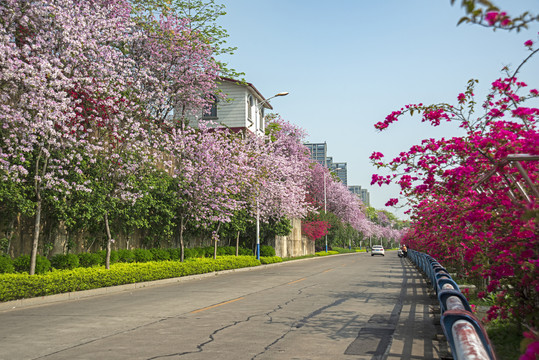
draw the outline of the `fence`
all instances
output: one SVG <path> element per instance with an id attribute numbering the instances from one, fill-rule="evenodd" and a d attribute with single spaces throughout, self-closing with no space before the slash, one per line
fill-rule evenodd
<path id="1" fill-rule="evenodd" d="M 451 348 L 452 353 L 454 358 L 458 360 L 470 359 L 479 360 L 495 360 L 496 358 L 491 344 L 487 334 L 484 328 L 480 322 L 473 314 L 467 299 L 461 292 L 457 284 L 451 277 L 447 270 L 431 256 L 410 249 L 407 254 L 410 259 L 427 277 L 436 292 L 440 304 L 441 314 L 441 324 L 445 335 Z"/>

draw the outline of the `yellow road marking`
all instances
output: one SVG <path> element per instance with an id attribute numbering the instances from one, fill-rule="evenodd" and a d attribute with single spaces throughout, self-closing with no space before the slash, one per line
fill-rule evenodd
<path id="1" fill-rule="evenodd" d="M 307 278 L 302 278 L 297 280 L 287 283 L 289 284 L 287 285 L 293 284 L 304 280 Z"/>
<path id="2" fill-rule="evenodd" d="M 224 302 L 210 306 L 196 310 L 189 312 L 192 313 L 196 313 L 211 309 L 217 307 L 231 303 L 237 301 L 244 299 L 244 297 L 240 297 L 240 298 L 235 299 Z"/>
<path id="3" fill-rule="evenodd" d="M 323 273 L 328 272 L 333 270 L 335 269 L 330 269 L 323 271 Z"/>

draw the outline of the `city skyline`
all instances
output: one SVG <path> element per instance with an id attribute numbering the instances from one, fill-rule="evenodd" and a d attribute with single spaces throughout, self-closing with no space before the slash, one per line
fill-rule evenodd
<path id="1" fill-rule="evenodd" d="M 321 143 L 303 143 L 309 149 L 310 153 L 311 159 L 326 167 L 336 175 L 351 192 L 359 196 L 362 201 L 366 206 L 370 206 L 370 195 L 367 189 L 364 188 L 360 185 L 348 185 L 347 176 L 348 169 L 347 162 L 334 162 L 332 156 L 328 156 L 328 146 L 326 142 Z"/>

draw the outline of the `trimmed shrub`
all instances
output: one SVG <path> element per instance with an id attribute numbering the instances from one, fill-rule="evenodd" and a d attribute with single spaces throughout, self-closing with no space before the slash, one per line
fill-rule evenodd
<path id="1" fill-rule="evenodd" d="M 262 257 L 261 255 L 260 260 L 262 264 L 267 264 L 278 263 L 283 262 L 283 259 L 280 257 L 276 256 L 266 257 Z"/>
<path id="2" fill-rule="evenodd" d="M 15 272 L 15 269 L 13 265 L 13 262 L 10 257 L 6 256 L 0 256 L 0 273 L 11 273 Z"/>
<path id="3" fill-rule="evenodd" d="M 133 253 L 135 257 L 135 261 L 140 263 L 152 261 L 154 260 L 154 257 L 151 251 L 146 249 L 135 249 L 134 248 Z"/>
<path id="4" fill-rule="evenodd" d="M 337 251 L 339 253 L 353 253 L 357 251 L 355 249 L 351 249 L 340 247 L 334 247 L 333 246 L 332 251 Z"/>
<path id="5" fill-rule="evenodd" d="M 170 260 L 172 260 L 177 261 L 181 259 L 181 249 L 179 248 L 170 248 L 165 250 L 169 253 Z"/>
<path id="6" fill-rule="evenodd" d="M 119 256 L 117 251 L 113 250 L 111 250 L 110 259 L 110 264 L 113 264 L 119 262 Z M 102 250 L 96 253 L 99 254 L 100 258 L 100 265 L 105 265 L 106 261 L 106 250 Z"/>
<path id="7" fill-rule="evenodd" d="M 214 248 L 213 246 L 209 246 L 207 247 L 199 248 L 202 254 L 202 255 L 200 256 L 210 258 L 208 257 L 213 257 L 214 253 Z"/>
<path id="8" fill-rule="evenodd" d="M 73 254 L 57 254 L 52 257 L 51 262 L 52 267 L 59 270 L 72 269 L 79 267 L 79 258 L 77 255 Z"/>
<path id="9" fill-rule="evenodd" d="M 224 246 L 222 247 L 218 247 L 218 255 L 235 255 L 236 251 L 235 247 L 231 246 Z"/>
<path id="10" fill-rule="evenodd" d="M 184 248 L 184 258 L 187 259 L 193 259 L 201 257 L 203 257 L 204 252 L 199 249 L 201 248 Z"/>
<path id="11" fill-rule="evenodd" d="M 236 247 L 234 246 L 224 246 L 222 247 L 218 247 L 218 251 L 217 252 L 218 256 L 235 255 L 236 253 Z M 239 247 L 238 251 L 238 255 L 251 256 L 253 256 L 253 252 L 249 249 L 247 249 Z M 213 250 L 211 254 L 210 256 L 213 256 Z"/>
<path id="12" fill-rule="evenodd" d="M 82 267 L 90 267 L 97 266 L 102 264 L 102 259 L 100 254 L 96 253 L 80 253 L 79 255 L 78 253 L 79 261 L 79 265 Z"/>
<path id="13" fill-rule="evenodd" d="M 260 256 L 263 257 L 272 257 L 276 255 L 274 248 L 268 245 L 262 245 L 260 248 Z"/>
<path id="14" fill-rule="evenodd" d="M 333 255 L 339 254 L 339 252 L 338 251 L 330 250 L 326 253 L 325 250 L 324 251 L 320 251 L 315 253 L 316 256 L 320 256 Z"/>
<path id="15" fill-rule="evenodd" d="M 170 260 L 171 258 L 170 254 L 167 250 L 163 249 L 154 248 L 149 250 L 152 254 L 154 262 L 155 261 L 159 261 Z"/>
<path id="16" fill-rule="evenodd" d="M 252 250 L 250 249 L 240 247 L 238 250 L 238 254 L 241 255 L 248 256 L 252 256 L 254 255 Z"/>
<path id="17" fill-rule="evenodd" d="M 205 273 L 216 271 L 261 265 L 253 256 L 228 256 L 215 259 L 196 259 L 183 262 L 171 261 L 136 263 L 129 264 L 123 263 L 112 264 L 109 271 L 102 267 L 78 268 L 71 270 L 59 270 L 42 275 L 14 274 L 0 274 L 0 301 L 5 301 L 77 291 L 148 281 Z"/>
<path id="18" fill-rule="evenodd" d="M 16 272 L 30 272 L 30 263 L 31 255 L 23 255 L 18 257 L 13 260 L 13 265 Z M 43 274 L 47 272 L 51 269 L 51 263 L 47 258 L 40 255 L 37 255 L 36 259 L 35 274 Z"/>
<path id="19" fill-rule="evenodd" d="M 121 250 L 117 250 L 116 252 L 118 256 L 118 262 L 125 263 L 131 263 L 136 261 L 135 258 L 133 251 L 125 249 L 119 249 Z"/>

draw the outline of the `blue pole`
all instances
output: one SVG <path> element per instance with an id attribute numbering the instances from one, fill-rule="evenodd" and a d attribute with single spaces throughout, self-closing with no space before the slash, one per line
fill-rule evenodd
<path id="1" fill-rule="evenodd" d="M 328 250 L 327 241 L 327 236 L 326 234 L 325 241 L 325 251 L 327 254 Z"/>
<path id="2" fill-rule="evenodd" d="M 260 210 L 258 202 L 258 198 L 256 203 L 257 207 L 256 220 L 256 259 L 259 260 L 260 260 Z"/>

